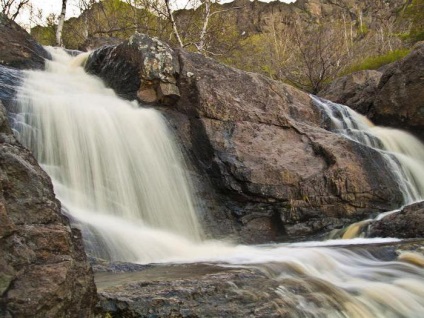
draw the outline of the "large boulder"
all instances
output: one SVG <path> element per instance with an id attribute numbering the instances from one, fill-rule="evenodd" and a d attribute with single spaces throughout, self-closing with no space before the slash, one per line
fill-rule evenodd
<path id="1" fill-rule="evenodd" d="M 17 24 L 13 21 L 9 20 L 7 17 L 0 13 L 0 64 L 18 69 L 43 69 L 44 67 L 45 59 L 51 59 L 50 54 L 39 44 L 24 30 Z"/>
<path id="2" fill-rule="evenodd" d="M 227 67 L 200 55 L 188 53 L 183 50 L 156 52 L 154 57 L 159 61 L 169 61 L 168 57 L 173 56 L 172 73 L 177 82 L 180 97 L 161 104 L 160 99 L 153 103 L 166 115 L 193 164 L 197 169 L 192 173 L 196 183 L 196 188 L 206 211 L 204 216 L 212 233 L 226 235 L 231 233 L 243 241 L 254 243 L 285 239 L 291 239 L 320 233 L 363 218 L 372 212 L 388 210 L 401 205 L 402 197 L 393 180 L 391 172 L 378 152 L 360 145 L 321 127 L 323 120 L 318 107 L 314 105 L 309 95 L 292 87 L 257 74 L 249 73 Z M 87 63 L 91 72 L 105 78 L 106 83 L 111 82 L 105 69 L 114 70 L 113 79 L 126 78 L 128 68 L 118 68 L 131 57 L 131 72 L 140 74 L 138 84 L 134 86 L 130 95 L 140 97 L 139 90 L 145 83 L 156 82 L 155 89 L 170 82 L 168 78 L 169 70 L 162 74 L 163 64 L 157 64 L 156 71 L 151 71 L 152 64 L 147 65 L 151 78 L 145 79 L 145 66 L 143 57 L 151 54 L 149 46 L 131 46 L 131 39 L 127 44 L 95 51 L 90 57 Z M 115 89 L 124 83 L 111 86 Z M 103 55 L 104 50 L 109 52 L 108 56 Z"/>
<path id="3" fill-rule="evenodd" d="M 162 103 L 166 104 L 176 100 L 179 96 L 179 91 L 176 85 L 176 75 L 178 71 L 178 62 L 172 49 L 166 44 L 154 38 L 151 38 L 143 34 L 136 33 L 128 40 L 118 45 L 114 46 L 109 45 L 96 50 L 92 53 L 85 66 L 87 72 L 98 75 L 104 79 L 107 85 L 114 89 L 120 96 L 131 100 L 137 98 L 145 104 L 149 104 Z"/>

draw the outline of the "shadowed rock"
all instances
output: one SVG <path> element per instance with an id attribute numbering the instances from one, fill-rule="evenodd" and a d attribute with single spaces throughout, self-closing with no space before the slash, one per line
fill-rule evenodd
<path id="1" fill-rule="evenodd" d="M 45 59 L 49 59 L 51 58 L 47 51 L 39 44 L 24 30 L 17 24 L 13 21 L 7 19 L 4 15 L 0 13 L 0 64 L 19 69 L 43 69 Z"/>
<path id="2" fill-rule="evenodd" d="M 94 51 L 86 63 L 85 68 L 88 72 L 99 76 L 103 78 L 108 86 L 114 89 L 120 96 L 130 100 L 137 99 L 146 104 L 153 104 L 157 103 L 168 104 L 179 98 L 179 91 L 176 85 L 176 74 L 178 71 L 178 61 L 171 48 L 166 44 L 154 38 L 151 38 L 143 34 L 136 33 L 127 41 L 115 46 L 106 46 Z"/>
<path id="3" fill-rule="evenodd" d="M 334 102 L 345 105 L 362 114 L 369 115 L 369 112 L 373 104 L 378 89 L 378 85 L 382 74 L 380 71 L 372 70 L 366 70 L 362 71 L 359 71 L 342 77 L 335 80 L 325 89 L 319 93 L 319 96 Z"/>

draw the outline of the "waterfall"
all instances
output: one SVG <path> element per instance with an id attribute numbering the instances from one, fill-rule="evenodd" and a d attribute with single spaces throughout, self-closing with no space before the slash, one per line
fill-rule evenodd
<path id="1" fill-rule="evenodd" d="M 100 79 L 87 75 L 81 66 L 84 54 L 74 59 L 63 50 L 49 49 L 54 61 L 46 61 L 46 71 L 28 71 L 17 97 L 19 109 L 14 127 L 19 140 L 31 150 L 52 179 L 55 191 L 65 210 L 81 227 L 89 250 L 100 256 L 117 260 L 137 260 L 137 245 L 144 245 L 147 250 L 150 244 L 146 240 L 135 242 L 128 238 L 126 223 L 160 231 L 162 229 L 195 241 L 200 241 L 201 232 L 195 211 L 181 156 L 172 139 L 162 116 L 156 110 L 139 108 L 137 104 L 119 99 L 112 90 L 105 87 Z"/>
<path id="2" fill-rule="evenodd" d="M 368 119 L 345 106 L 312 96 L 311 97 L 314 103 L 322 111 L 324 118 L 328 121 L 327 126 L 329 130 L 340 134 L 354 141 L 377 150 L 382 154 L 395 177 L 404 199 L 404 204 L 409 204 L 424 199 L 424 145 L 416 138 L 410 134 L 400 130 L 374 126 Z"/>
<path id="3" fill-rule="evenodd" d="M 224 263 L 233 266 L 254 266 L 279 283 L 275 293 L 285 300 L 293 302 L 297 312 L 289 314 L 283 307 L 280 311 L 292 317 L 420 317 L 424 311 L 424 268 L 413 264 L 424 264 L 424 258 L 418 254 L 408 255 L 397 261 L 386 262 L 375 259 L 370 255 L 358 254 L 343 248 L 329 247 L 333 244 L 388 242 L 388 239 L 373 239 L 294 244 L 279 244 L 263 246 L 237 246 L 217 241 L 202 241 L 202 232 L 197 219 L 182 157 L 171 136 L 161 115 L 156 110 L 140 108 L 133 103 L 121 100 L 97 78 L 85 74 L 81 64 L 85 59 L 83 55 L 73 59 L 60 49 L 49 49 L 54 60 L 47 62 L 46 71 L 26 71 L 22 86 L 17 94 L 18 110 L 14 117 L 14 128 L 18 139 L 32 151 L 52 179 L 56 195 L 62 203 L 63 209 L 82 230 L 85 243 L 90 253 L 107 259 L 143 263 L 172 263 L 205 262 Z M 337 121 L 338 129 L 358 130 L 360 124 L 365 131 L 361 138 L 368 139 L 372 147 L 388 149 L 383 138 L 376 138 L 370 125 L 354 119 L 350 128 L 344 126 L 344 119 Z M 422 195 L 422 189 L 416 187 L 420 180 L 411 180 L 405 171 L 401 171 L 399 178 L 403 183 L 405 197 L 413 200 Z M 309 299 L 297 293 L 299 288 L 288 288 L 287 282 L 310 289 L 315 299 Z M 395 168 L 405 163 L 391 152 L 386 153 Z M 410 159 L 416 154 L 406 154 L 404 149 L 397 149 Z"/>

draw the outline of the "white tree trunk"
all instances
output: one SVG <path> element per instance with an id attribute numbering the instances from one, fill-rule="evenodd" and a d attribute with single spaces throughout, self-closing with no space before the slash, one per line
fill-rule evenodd
<path id="1" fill-rule="evenodd" d="M 209 0 L 204 0 L 205 8 L 204 21 L 202 29 L 200 35 L 199 40 L 200 40 L 197 48 L 199 52 L 203 54 L 205 49 L 205 38 L 207 31 L 209 20 L 211 13 L 211 1 Z"/>
<path id="2" fill-rule="evenodd" d="M 178 28 L 175 21 L 172 10 L 170 6 L 169 0 L 165 0 L 166 9 L 168 14 L 168 16 L 172 25 L 173 30 L 174 34 L 177 39 L 178 43 L 179 43 L 180 47 L 184 47 L 182 40 L 179 34 Z"/>
<path id="3" fill-rule="evenodd" d="M 59 17 L 58 25 L 56 33 L 56 44 L 59 46 L 63 46 L 62 37 L 62 32 L 65 18 L 66 10 L 67 0 L 62 0 L 62 6 L 61 13 Z"/>

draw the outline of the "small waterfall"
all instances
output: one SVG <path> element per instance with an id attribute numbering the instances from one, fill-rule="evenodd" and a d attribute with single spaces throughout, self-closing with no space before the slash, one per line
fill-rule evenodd
<path id="1" fill-rule="evenodd" d="M 14 128 L 20 141 L 33 151 L 38 160 L 52 178 L 56 194 L 62 203 L 65 211 L 80 224 L 90 251 L 104 257 L 116 260 L 137 260 L 139 256 L 137 243 L 145 246 L 146 242 L 134 242 L 130 245 L 122 220 L 129 224 L 169 231 L 195 241 L 200 241 L 201 232 L 193 206 L 190 188 L 186 178 L 181 156 L 172 139 L 162 116 L 156 110 L 139 108 L 136 104 L 119 99 L 111 89 L 106 88 L 100 80 L 86 74 L 80 64 L 84 61 L 84 54 L 74 59 L 61 49 L 49 49 L 54 61 L 47 61 L 46 71 L 28 71 L 17 97 L 20 111 L 17 115 Z"/>
<path id="2" fill-rule="evenodd" d="M 395 176 L 404 199 L 404 204 L 409 204 L 424 199 L 424 145 L 416 138 L 410 134 L 400 130 L 374 126 L 368 119 L 345 106 L 327 101 L 311 95 L 314 104 L 322 111 L 326 121 L 327 129 L 340 134 L 354 141 L 377 150 L 382 154 Z"/>
<path id="3" fill-rule="evenodd" d="M 223 242 L 201 241 L 202 233 L 195 213 L 182 159 L 159 113 L 150 109 L 141 109 L 131 103 L 121 100 L 99 80 L 86 74 L 80 66 L 85 56 L 73 60 L 62 51 L 49 49 L 55 61 L 47 63 L 46 72 L 27 71 L 17 97 L 21 111 L 15 115 L 14 128 L 18 137 L 34 154 L 52 178 L 55 191 L 65 210 L 82 228 L 84 239 L 91 253 L 108 259 L 144 263 L 160 263 L 205 262 L 224 263 L 233 266 L 252 266 L 266 273 L 270 280 L 278 281 L 279 287 L 274 292 L 286 301 L 292 302 L 297 312 L 289 312 L 282 306 L 280 312 L 292 317 L 420 317 L 424 311 L 424 259 L 418 254 L 407 255 L 398 261 L 384 262 L 367 255 L 360 255 L 346 249 L 326 246 L 332 244 L 388 242 L 374 239 L 292 244 L 279 244 L 263 246 L 234 246 Z M 383 142 L 368 131 L 362 135 L 380 149 Z M 311 298 L 298 294 L 300 285 L 310 290 Z M 401 161 L 387 151 L 387 155 L 397 166 Z M 338 129 L 351 129 L 340 120 Z M 352 125 L 359 125 L 352 119 Z"/>

